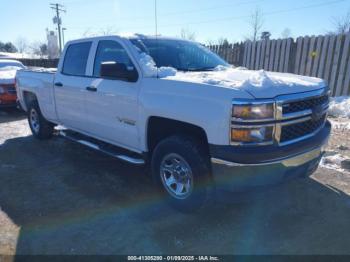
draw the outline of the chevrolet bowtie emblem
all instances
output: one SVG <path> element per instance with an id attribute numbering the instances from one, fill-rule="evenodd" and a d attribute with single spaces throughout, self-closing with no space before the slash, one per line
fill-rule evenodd
<path id="1" fill-rule="evenodd" d="M 312 118 L 315 122 L 316 121 L 322 118 L 323 114 L 323 107 L 322 105 L 318 105 L 318 106 L 313 107 L 312 112 Z"/>

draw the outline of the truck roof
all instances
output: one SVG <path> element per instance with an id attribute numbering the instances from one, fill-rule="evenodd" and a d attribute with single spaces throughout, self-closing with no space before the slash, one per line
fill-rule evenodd
<path id="1" fill-rule="evenodd" d="M 120 37 L 126 38 L 129 39 L 149 39 L 156 40 L 154 39 L 171 40 L 189 41 L 191 41 L 186 39 L 176 37 L 172 37 L 159 35 L 150 35 L 136 34 L 132 34 L 134 35 L 125 36 L 121 35 Z"/>
<path id="2" fill-rule="evenodd" d="M 84 41 L 100 39 L 106 39 L 116 37 L 118 38 L 131 40 L 132 39 L 144 39 L 157 40 L 155 39 L 164 40 L 185 41 L 192 42 L 192 41 L 180 38 L 175 37 L 171 37 L 159 35 L 147 35 L 135 33 L 136 34 L 132 34 L 126 33 L 128 34 L 123 34 L 104 36 L 97 36 L 85 38 L 82 38 L 74 40 L 67 42 L 67 44 Z"/>

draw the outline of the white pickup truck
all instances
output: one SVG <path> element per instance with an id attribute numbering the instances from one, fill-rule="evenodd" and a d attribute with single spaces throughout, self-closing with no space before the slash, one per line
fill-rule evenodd
<path id="1" fill-rule="evenodd" d="M 40 139 L 51 138 L 57 125 L 66 127 L 59 133 L 67 138 L 136 165 L 150 165 L 153 178 L 172 203 L 183 210 L 190 210 L 206 203 L 213 189 L 236 191 L 277 183 L 292 177 L 308 176 L 316 170 L 323 153 L 323 149 L 329 138 L 331 126 L 327 119 L 327 112 L 329 101 L 329 90 L 325 82 L 319 79 L 288 74 L 254 71 L 233 67 L 200 44 L 180 39 L 135 35 L 127 37 L 115 36 L 88 38 L 67 43 L 56 72 L 43 70 L 39 71 L 20 70 L 17 74 L 17 89 L 20 104 L 28 113 L 29 124 L 34 136 Z"/>

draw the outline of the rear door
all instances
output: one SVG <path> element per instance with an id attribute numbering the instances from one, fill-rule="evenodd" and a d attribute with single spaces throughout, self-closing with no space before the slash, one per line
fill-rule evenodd
<path id="1" fill-rule="evenodd" d="M 92 45 L 92 41 L 87 41 L 85 42 L 79 42 L 70 44 L 66 49 L 64 56 L 64 61 L 56 75 L 54 83 L 56 107 L 58 118 L 63 125 L 69 128 L 85 131 L 88 125 L 88 121 L 85 103 L 86 89 L 90 84 L 91 78 L 87 77 L 87 66 L 89 62 L 90 52 Z"/>
<path id="2" fill-rule="evenodd" d="M 138 97 L 140 81 L 135 82 L 131 82 L 121 79 L 106 79 L 100 76 L 100 71 L 101 63 L 106 62 L 115 62 L 125 64 L 129 70 L 137 70 L 130 56 L 120 40 L 109 39 L 107 40 L 101 40 L 97 43 L 94 62 L 91 72 L 93 78 L 90 83 L 92 90 L 86 94 L 86 106 L 90 121 L 89 132 L 102 139 L 129 149 L 137 151 L 139 145 L 137 124 L 138 116 Z"/>

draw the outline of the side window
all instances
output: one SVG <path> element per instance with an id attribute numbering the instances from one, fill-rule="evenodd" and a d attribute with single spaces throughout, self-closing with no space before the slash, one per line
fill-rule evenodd
<path id="1" fill-rule="evenodd" d="M 134 67 L 131 60 L 130 59 L 127 52 L 118 42 L 111 40 L 104 40 L 99 42 L 95 59 L 94 67 L 94 71 L 93 75 L 96 77 L 100 77 L 100 72 L 101 64 L 104 62 L 115 62 L 119 63 L 124 64 L 128 67 Z"/>
<path id="2" fill-rule="evenodd" d="M 82 42 L 84 43 L 71 44 L 68 48 L 65 54 L 63 68 L 62 73 L 64 74 L 78 76 L 85 76 L 86 68 L 90 50 L 92 43 L 93 42 Z"/>

